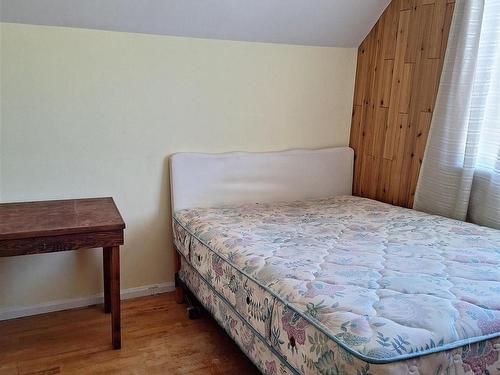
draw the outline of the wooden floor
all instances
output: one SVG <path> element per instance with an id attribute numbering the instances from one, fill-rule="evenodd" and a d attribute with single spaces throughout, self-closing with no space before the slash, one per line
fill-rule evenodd
<path id="1" fill-rule="evenodd" d="M 258 374 L 260 373 L 211 317 L 203 317 L 197 320 L 189 320 L 186 314 L 185 305 L 176 305 L 172 292 L 156 296 L 130 300 L 122 302 L 122 350 L 116 351 L 111 349 L 109 315 L 103 314 L 101 306 L 65 311 L 0 322 L 0 374 L 35 374 L 39 375 L 60 374 L 247 374 Z"/>

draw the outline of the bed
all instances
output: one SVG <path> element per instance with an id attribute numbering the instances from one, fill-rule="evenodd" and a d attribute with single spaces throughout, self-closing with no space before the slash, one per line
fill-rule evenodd
<path id="1" fill-rule="evenodd" d="M 178 277 L 264 374 L 500 374 L 500 231 L 401 208 L 350 195 L 352 178 L 352 151 L 346 147 L 320 150 L 299 150 L 275 153 L 177 154 L 171 158 L 171 171 L 174 243 L 179 259 Z"/>

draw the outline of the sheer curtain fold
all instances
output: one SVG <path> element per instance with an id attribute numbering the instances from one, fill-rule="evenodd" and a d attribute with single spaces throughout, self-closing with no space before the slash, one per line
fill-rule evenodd
<path id="1" fill-rule="evenodd" d="M 462 220 L 466 220 L 500 229 L 500 0 L 456 0 L 455 7 L 441 79 L 430 131 L 416 192 L 414 209 Z"/>

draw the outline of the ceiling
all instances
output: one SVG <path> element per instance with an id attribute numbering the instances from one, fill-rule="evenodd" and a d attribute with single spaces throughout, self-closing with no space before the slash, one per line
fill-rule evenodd
<path id="1" fill-rule="evenodd" d="M 72 27 L 203 38 L 247 41 L 342 47 L 358 47 L 391 0 L 0 0 L 0 21 L 7 22 Z"/>

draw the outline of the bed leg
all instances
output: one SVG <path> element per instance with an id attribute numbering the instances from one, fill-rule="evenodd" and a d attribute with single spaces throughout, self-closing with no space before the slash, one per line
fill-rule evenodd
<path id="1" fill-rule="evenodd" d="M 204 309 L 198 301 L 192 294 L 184 283 L 179 277 L 179 273 L 181 266 L 181 257 L 177 249 L 174 244 L 174 254 L 175 276 L 175 299 L 178 304 L 185 303 L 187 304 L 187 314 L 189 319 L 196 319 L 202 316 Z"/>
<path id="2" fill-rule="evenodd" d="M 174 274 L 175 280 L 174 278 L 175 284 L 175 301 L 179 304 L 183 303 L 185 300 L 185 293 L 183 284 L 180 279 L 179 277 L 179 273 L 181 266 L 181 261 L 180 256 L 177 249 L 174 244 L 174 258 L 175 276 Z"/>
<path id="3" fill-rule="evenodd" d="M 178 273 L 176 271 L 175 276 L 175 301 L 179 304 L 180 304 L 184 303 L 185 299 L 185 293 L 184 288 L 182 284 L 179 279 Z"/>
<path id="4" fill-rule="evenodd" d="M 194 320 L 200 318 L 202 313 L 200 308 L 197 306 L 189 306 L 187 309 L 188 317 L 190 320 Z"/>
<path id="5" fill-rule="evenodd" d="M 184 299 L 187 305 L 186 311 L 187 311 L 188 318 L 191 320 L 200 318 L 203 315 L 204 309 L 203 307 L 198 300 L 187 287 L 185 287 L 184 292 Z"/>
<path id="6" fill-rule="evenodd" d="M 191 320 L 200 318 L 202 316 L 204 309 L 203 307 L 186 286 L 182 280 L 178 276 L 176 273 L 176 300 L 179 303 L 186 303 L 187 306 L 186 309 L 188 317 Z M 180 295 L 177 294 L 177 291 L 178 291 L 182 294 Z M 177 300 L 178 296 L 180 298 Z"/>

